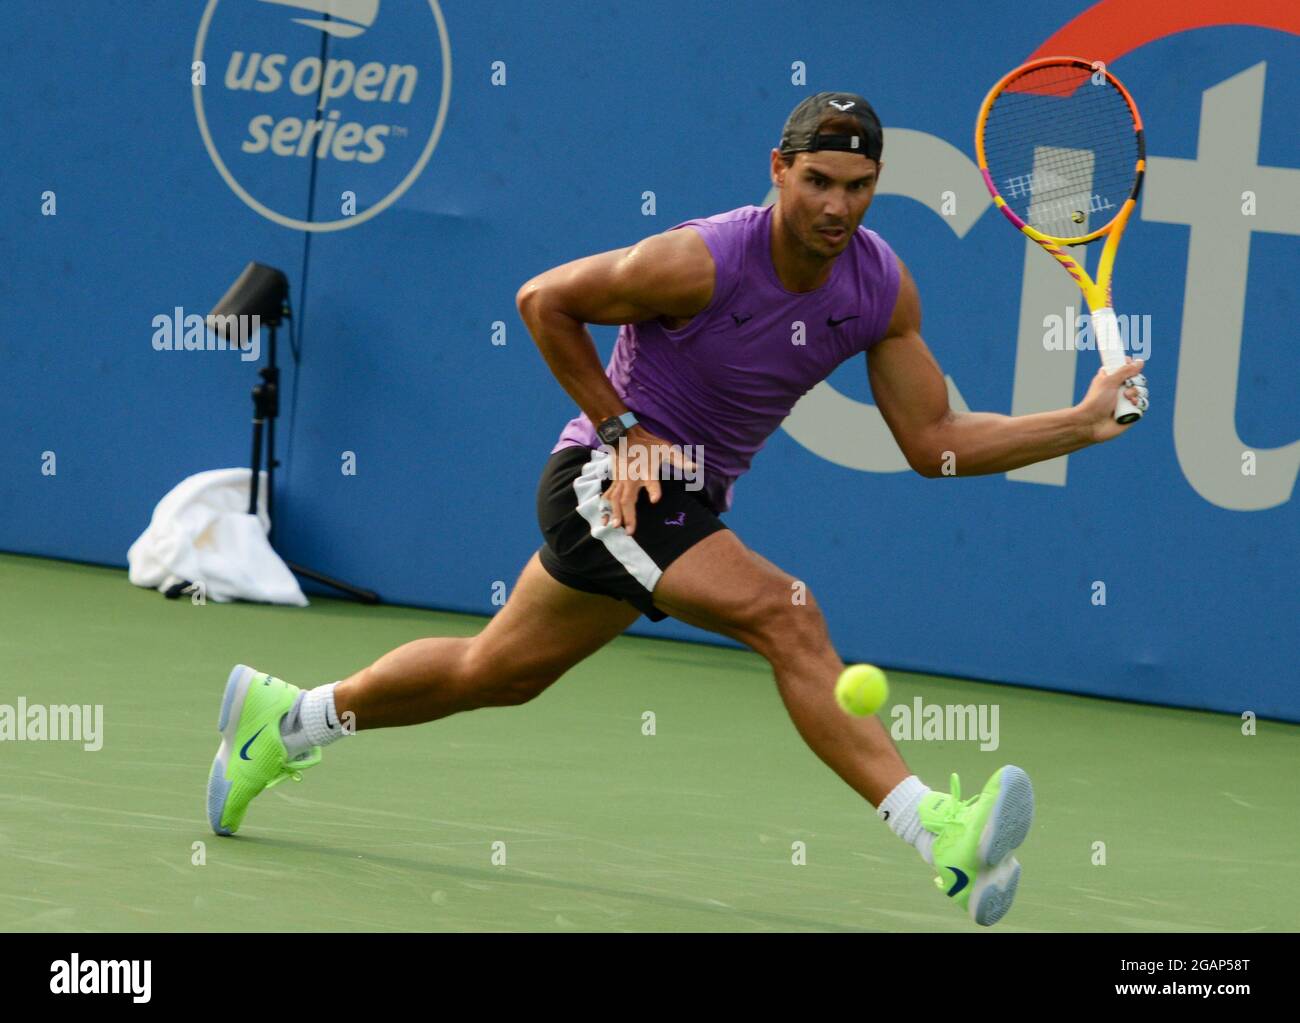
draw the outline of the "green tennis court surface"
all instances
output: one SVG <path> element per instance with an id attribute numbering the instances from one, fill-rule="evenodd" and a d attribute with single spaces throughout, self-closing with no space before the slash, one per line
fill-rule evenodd
<path id="1" fill-rule="evenodd" d="M 625 636 L 588 660 L 529 706 L 478 711 L 415 728 L 364 733 L 325 750 L 325 763 L 255 799 L 238 838 L 217 839 L 206 826 L 203 790 L 217 740 L 218 704 L 229 668 L 241 661 L 304 685 L 340 678 L 404 641 L 427 635 L 473 635 L 483 618 L 318 600 L 308 609 L 174 602 L 128 585 L 123 571 L 0 555 L 0 704 L 103 704 L 103 747 L 90 753 L 78 742 L 0 741 L 0 930 L 493 930 L 598 931 L 979 930 L 932 886 L 930 869 L 804 746 L 787 718 L 765 662 L 748 652 Z M 944 789 L 953 770 L 971 796 L 997 766 L 1013 761 L 1031 772 L 1038 798 L 1037 823 L 1019 854 L 1025 870 L 1016 906 L 998 930 L 1295 930 L 1300 904 L 1292 879 L 1300 818 L 1300 728 L 1266 721 L 1248 738 L 1234 716 L 1146 707 L 891 671 L 891 702 L 998 704 L 1000 747 L 981 753 L 978 741 L 902 741 L 903 755 L 928 785 Z M 655 735 L 643 735 L 644 713 L 654 712 Z M 807 865 L 795 865 L 796 843 L 804 843 Z"/>

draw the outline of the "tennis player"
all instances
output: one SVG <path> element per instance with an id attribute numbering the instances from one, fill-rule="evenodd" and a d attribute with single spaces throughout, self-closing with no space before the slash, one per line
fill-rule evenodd
<path id="1" fill-rule="evenodd" d="M 778 199 L 770 208 L 747 206 L 680 225 L 626 248 L 591 256 L 543 272 L 519 289 L 517 307 L 552 373 L 582 411 L 562 429 L 542 472 L 536 504 L 544 542 L 525 566 L 505 606 L 474 638 L 429 638 L 407 643 L 343 680 L 306 690 L 239 664 L 231 673 L 220 711 L 221 742 L 208 785 L 208 818 L 217 834 L 234 834 L 255 795 L 321 761 L 321 747 L 357 730 L 419 724 L 473 708 L 525 704 L 643 615 L 657 621 L 668 616 L 739 640 L 770 661 L 781 697 L 803 740 L 937 872 L 936 884 L 980 925 L 994 924 L 1010 909 L 1022 868 L 1012 853 L 1025 839 L 1035 807 L 1030 779 L 1018 766 L 1002 766 L 975 797 L 962 802 L 955 774 L 951 792 L 932 791 L 908 768 L 878 717 L 850 718 L 837 706 L 832 689 L 842 669 L 817 601 L 786 572 L 746 546 L 719 517 L 731 507 L 734 483 L 801 396 L 848 358 L 864 353 L 874 400 L 912 469 L 926 477 L 1002 473 L 1113 438 L 1127 429 L 1112 418 L 1118 392 L 1146 401 L 1141 361 L 1112 376 L 1100 370 L 1078 406 L 1018 417 L 950 410 L 943 373 L 920 335 L 921 299 L 906 267 L 879 235 L 860 226 L 882 171 L 883 128 L 870 105 L 855 93 L 818 93 L 797 104 L 770 159 Z M 622 324 L 609 366 L 602 368 L 586 324 Z"/>

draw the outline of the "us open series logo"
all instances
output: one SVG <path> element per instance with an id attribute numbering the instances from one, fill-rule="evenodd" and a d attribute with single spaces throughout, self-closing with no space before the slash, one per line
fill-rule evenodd
<path id="1" fill-rule="evenodd" d="M 192 86 L 197 125 L 212 163 L 233 192 L 258 214 L 286 227 L 317 232 L 340 230 L 366 222 L 400 198 L 423 172 L 441 136 L 450 99 L 451 55 L 446 25 L 436 0 L 208 0 L 197 33 L 192 61 L 204 67 L 205 83 Z M 356 214 L 334 217 L 331 203 L 322 203 L 326 217 L 309 216 L 308 169 L 315 160 L 316 195 L 335 197 L 347 191 L 356 195 Z"/>

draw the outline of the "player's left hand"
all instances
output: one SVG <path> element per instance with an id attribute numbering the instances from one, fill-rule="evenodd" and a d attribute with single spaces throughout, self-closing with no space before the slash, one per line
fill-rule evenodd
<path id="1" fill-rule="evenodd" d="M 1137 423 L 1120 424 L 1114 418 L 1117 396 L 1121 392 L 1145 413 L 1149 405 L 1149 392 L 1146 378 L 1141 374 L 1145 361 L 1128 359 L 1122 368 L 1111 373 L 1101 367 L 1077 408 L 1084 420 L 1086 430 L 1094 443 L 1104 442 L 1124 432 Z"/>

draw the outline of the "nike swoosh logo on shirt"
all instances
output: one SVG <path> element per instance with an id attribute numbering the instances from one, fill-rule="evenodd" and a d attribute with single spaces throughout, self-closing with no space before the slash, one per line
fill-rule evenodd
<path id="1" fill-rule="evenodd" d="M 742 317 L 732 312 L 733 319 L 738 327 L 746 322 L 751 318 L 753 314 L 749 314 Z"/>
<path id="2" fill-rule="evenodd" d="M 827 321 L 827 326 L 835 327 L 843 323 L 860 317 L 856 314 L 854 315 L 838 319 L 828 316 Z"/>

